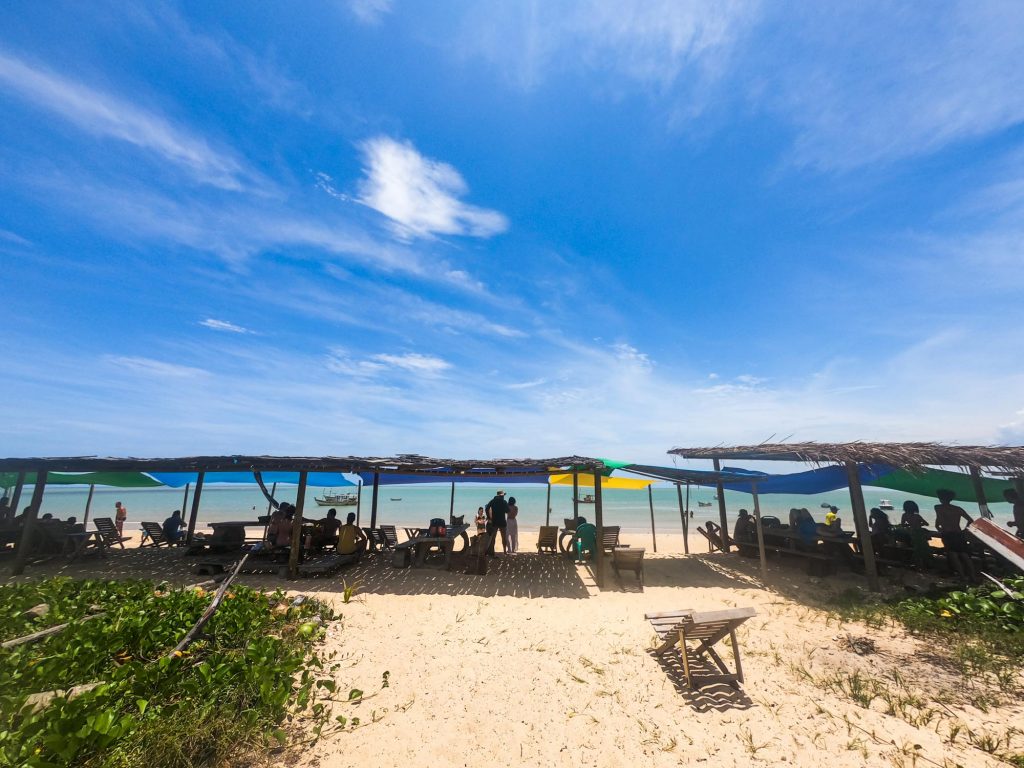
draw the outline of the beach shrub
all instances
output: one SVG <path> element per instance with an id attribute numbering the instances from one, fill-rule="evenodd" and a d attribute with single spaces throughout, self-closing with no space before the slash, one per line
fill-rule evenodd
<path id="1" fill-rule="evenodd" d="M 0 586 L 0 605 L 18 607 L 46 602 L 52 607 L 45 623 L 56 624 L 85 615 L 92 604 L 103 604 L 106 616 L 76 623 L 51 638 L 0 651 L 0 712 L 6 725 L 0 732 L 0 766 L 117 768 L 142 765 L 175 767 L 227 764 L 231 759 L 287 740 L 282 724 L 290 711 L 306 706 L 321 663 L 313 649 L 323 633 L 312 617 L 332 618 L 328 608 L 311 600 L 291 608 L 283 593 L 266 594 L 243 587 L 233 587 L 197 641 L 179 656 L 168 655 L 209 604 L 211 596 L 202 589 L 170 590 L 145 582 L 77 582 L 55 579 L 27 585 Z M 25 618 L 13 608 L 5 608 L 0 629 L 6 638 L 25 633 Z M 33 701 L 32 694 L 55 692 L 42 706 Z M 90 686 L 77 696 L 63 693 L 76 686 Z M 31 622 L 28 632 L 38 629 L 38 622 Z"/>

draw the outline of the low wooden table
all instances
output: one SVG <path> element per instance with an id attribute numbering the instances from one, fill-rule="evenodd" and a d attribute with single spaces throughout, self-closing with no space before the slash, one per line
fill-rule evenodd
<path id="1" fill-rule="evenodd" d="M 89 553 L 95 553 L 106 558 L 106 545 L 98 530 L 83 532 L 73 532 L 65 534 L 65 550 L 68 561 L 72 562 L 82 555 Z"/>

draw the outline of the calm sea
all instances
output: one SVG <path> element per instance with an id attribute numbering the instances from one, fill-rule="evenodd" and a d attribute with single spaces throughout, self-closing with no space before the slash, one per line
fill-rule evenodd
<path id="1" fill-rule="evenodd" d="M 447 519 L 450 501 L 450 484 L 380 486 L 378 506 L 378 524 L 425 526 L 433 516 Z M 129 527 L 137 527 L 138 521 L 163 521 L 173 510 L 182 508 L 184 489 L 96 489 L 89 517 L 114 517 L 114 503 L 119 500 L 127 507 Z M 486 504 L 499 487 L 518 500 L 521 527 L 534 528 L 544 523 L 547 486 L 457 485 L 455 492 L 455 515 L 465 514 L 467 522 L 472 520 L 478 507 Z M 213 521 L 250 520 L 267 512 L 267 502 L 257 487 L 207 485 L 203 490 L 198 518 L 200 525 Z M 604 492 L 604 522 L 631 531 L 650 531 L 650 511 L 647 491 L 608 490 Z M 761 495 L 760 500 L 762 515 L 775 515 L 786 522 L 790 507 L 808 507 L 819 522 L 826 511 L 819 507 L 823 501 L 838 506 L 846 529 L 854 528 L 848 491 L 840 490 L 831 493 L 811 496 L 787 495 Z M 41 512 L 64 518 L 75 516 L 81 521 L 87 497 L 87 488 L 52 486 L 45 491 Z M 660 532 L 681 532 L 681 519 L 675 486 L 652 488 L 656 527 Z M 891 499 L 898 510 L 889 516 L 897 523 L 902 502 L 908 498 L 917 501 L 925 517 L 931 522 L 935 499 L 864 488 L 866 507 L 877 506 L 883 498 Z M 690 506 L 696 524 L 719 517 L 713 489 L 691 489 Z M 561 525 L 562 518 L 572 516 L 572 487 L 554 485 L 551 490 L 551 523 Z M 740 508 L 752 509 L 751 495 L 727 490 L 725 496 L 729 520 L 733 520 Z M 306 517 L 323 517 L 327 508 L 316 505 L 314 497 L 323 495 L 324 489 L 308 489 L 305 508 Z M 366 526 L 369 520 L 371 489 L 363 487 L 361 499 L 361 523 Z M 278 486 L 277 500 L 296 502 L 296 486 Z M 1003 503 L 990 505 L 998 521 L 1010 515 L 1010 505 Z M 580 504 L 580 515 L 593 519 L 593 504 Z M 965 508 L 974 516 L 977 505 L 964 503 Z M 340 517 L 356 507 L 338 507 Z M 30 496 L 30 488 L 25 490 L 22 507 Z M 337 492 L 354 492 L 356 488 L 338 488 Z M 713 506 L 699 506 L 702 501 Z"/>

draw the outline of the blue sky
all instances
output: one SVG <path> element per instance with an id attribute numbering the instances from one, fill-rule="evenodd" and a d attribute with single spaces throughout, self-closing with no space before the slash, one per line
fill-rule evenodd
<path id="1" fill-rule="evenodd" d="M 628 2 L 414 2 L 356 0 L 316 3 L 6 3 L 0 11 L 0 245 L 7 311 L 1 340 L 0 435 L 3 455 L 241 453 L 502 456 L 585 454 L 658 462 L 672 446 L 793 439 L 927 439 L 1004 444 L 1024 440 L 1024 9 L 1016 2 L 940 3 L 923 10 L 890 3 Z"/>

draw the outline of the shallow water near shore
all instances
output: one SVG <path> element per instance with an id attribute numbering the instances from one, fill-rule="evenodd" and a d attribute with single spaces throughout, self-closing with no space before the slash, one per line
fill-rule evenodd
<path id="1" fill-rule="evenodd" d="M 424 526 L 433 516 L 447 519 L 451 503 L 451 485 L 435 484 L 380 486 L 378 500 L 378 524 Z M 114 502 L 121 501 L 128 509 L 128 528 L 135 528 L 140 521 L 161 521 L 177 509 L 182 509 L 185 489 L 95 489 L 89 517 L 114 517 Z M 521 527 L 534 528 L 545 523 L 546 485 L 508 485 L 464 484 L 455 488 L 454 513 L 472 520 L 478 507 L 486 504 L 500 487 L 518 501 Z M 254 520 L 268 511 L 268 502 L 256 486 L 207 486 L 203 490 L 198 518 L 199 524 L 231 520 Z M 647 491 L 608 490 L 603 493 L 605 523 L 635 532 L 650 531 L 652 516 Z M 774 515 L 785 521 L 791 507 L 807 507 L 818 521 L 824 517 L 823 501 L 838 506 L 846 529 L 854 528 L 849 493 L 842 489 L 830 493 L 810 496 L 790 495 L 761 495 L 759 499 L 762 515 Z M 52 486 L 46 489 L 41 511 L 59 518 L 84 515 L 88 488 Z M 670 532 L 682 529 L 679 502 L 675 486 L 653 486 L 652 493 L 656 530 Z M 929 522 L 936 499 L 896 493 L 891 490 L 864 488 L 866 507 L 878 506 L 883 498 L 892 500 L 897 510 L 888 514 L 897 523 L 903 500 L 915 499 Z M 691 527 L 720 517 L 712 488 L 690 489 Z M 572 487 L 551 486 L 551 524 L 561 525 L 563 518 L 572 516 Z M 726 490 L 725 495 L 728 520 L 733 521 L 740 509 L 752 510 L 752 495 Z M 331 489 L 309 488 L 306 496 L 305 517 L 324 517 L 328 508 L 317 505 L 315 499 Z M 362 487 L 359 510 L 361 524 L 369 524 L 372 488 Z M 278 486 L 276 500 L 296 502 L 297 486 Z M 998 523 L 1010 516 L 1009 504 L 990 504 Z M 594 504 L 579 504 L 580 515 L 593 519 Z M 969 514 L 976 515 L 977 505 L 963 503 Z M 339 516 L 357 509 L 353 507 L 338 507 Z M 333 489 L 337 492 L 356 492 L 355 487 Z M 27 501 L 31 494 L 27 488 L 22 498 Z M 686 492 L 684 487 L 682 506 L 686 507 Z M 581 494 L 593 491 L 589 488 L 581 488 Z"/>

